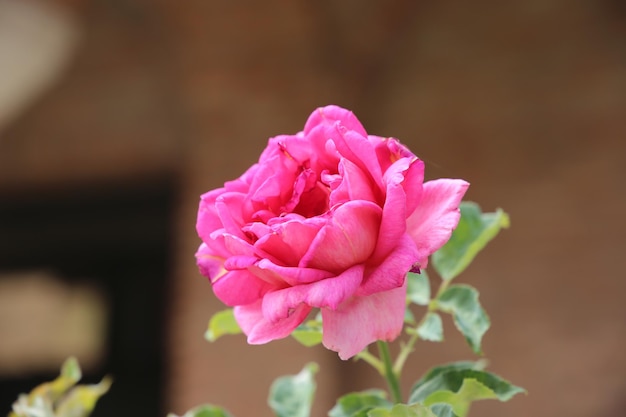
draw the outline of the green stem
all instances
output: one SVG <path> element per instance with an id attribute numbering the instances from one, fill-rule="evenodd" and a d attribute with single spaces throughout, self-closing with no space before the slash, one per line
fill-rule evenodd
<path id="1" fill-rule="evenodd" d="M 419 340 L 419 335 L 415 332 L 411 337 L 408 342 L 401 347 L 401 350 L 394 364 L 393 369 L 394 373 L 399 377 L 400 376 L 405 363 L 408 358 L 409 354 L 413 353 L 415 343 Z"/>
<path id="2" fill-rule="evenodd" d="M 448 287 L 451 281 L 452 280 L 443 281 L 443 279 L 439 287 L 436 295 L 434 299 L 437 299 Z"/>
<path id="3" fill-rule="evenodd" d="M 355 356 L 357 359 L 361 359 L 363 360 L 377 370 L 381 376 L 385 377 L 385 371 L 384 366 L 381 360 L 376 357 L 366 350 L 364 350 Z"/>
<path id="4" fill-rule="evenodd" d="M 392 398 L 394 403 L 402 403 L 402 398 L 398 376 L 395 371 L 394 371 L 389 349 L 387 342 L 379 341 L 377 343 L 379 350 L 381 359 L 384 366 L 384 376 L 388 384 Z"/>
<path id="5" fill-rule="evenodd" d="M 394 373 L 399 377 L 409 355 L 413 352 L 415 343 L 419 340 L 419 335 L 415 332 L 411 337 L 407 343 L 403 345 L 393 367 Z M 430 300 L 426 314 L 422 318 L 415 327 L 415 331 L 421 326 L 427 317 L 429 312 L 433 312 L 438 310 L 436 300 L 448 287 L 451 280 L 445 281 L 442 280 L 435 297 Z"/>

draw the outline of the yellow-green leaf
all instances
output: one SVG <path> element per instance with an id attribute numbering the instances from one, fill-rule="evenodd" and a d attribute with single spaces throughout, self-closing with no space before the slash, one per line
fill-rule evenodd
<path id="1" fill-rule="evenodd" d="M 471 378 L 465 378 L 458 392 L 454 392 L 446 390 L 437 391 L 428 396 L 423 402 L 427 406 L 438 403 L 447 403 L 451 405 L 455 414 L 461 417 L 465 417 L 469 410 L 470 405 L 474 401 L 486 399 L 496 399 L 497 397 L 493 391 L 475 379 Z"/>
<path id="2" fill-rule="evenodd" d="M 213 342 L 223 335 L 232 334 L 230 335 L 238 334 L 242 332 L 234 316 L 233 309 L 227 309 L 215 313 L 211 318 L 209 322 L 207 331 L 205 333 L 205 337 L 208 341 Z"/>
<path id="3" fill-rule="evenodd" d="M 321 343 L 323 335 L 322 332 L 322 323 L 317 320 L 310 320 L 305 323 L 297 327 L 291 334 L 291 336 L 304 346 L 309 347 L 314 346 Z"/>
<path id="4" fill-rule="evenodd" d="M 411 391 L 410 402 L 431 405 L 438 403 L 446 403 L 451 405 L 457 415 L 461 417 L 465 416 L 472 401 L 491 398 L 503 401 L 507 401 L 517 394 L 525 392 L 522 388 L 516 386 L 494 374 L 474 369 L 464 369 L 460 367 L 451 367 L 446 372 L 445 368 L 422 382 L 416 384 Z"/>
<path id="5" fill-rule="evenodd" d="M 192 409 L 185 413 L 182 417 L 231 417 L 231 415 L 223 408 L 211 405 L 202 405 Z M 180 417 L 172 413 L 171 412 L 167 417 Z"/>
<path id="6" fill-rule="evenodd" d="M 82 376 L 82 373 L 80 367 L 76 358 L 70 357 L 63 363 L 59 377 L 52 381 L 44 383 L 33 389 L 28 397 L 32 400 L 37 397 L 42 397 L 52 402 L 56 401 L 61 397 L 73 386 L 79 381 Z"/>
<path id="7" fill-rule="evenodd" d="M 112 381 L 110 377 L 104 377 L 99 384 L 87 385 L 79 385 L 72 389 L 58 404 L 56 411 L 56 417 L 87 417 L 93 410 L 96 403 L 102 395 L 109 391 Z"/>
<path id="8" fill-rule="evenodd" d="M 409 405 L 405 404 L 395 404 L 390 410 L 388 409 L 379 408 L 369 411 L 367 415 L 369 417 L 436 417 L 436 415 L 427 407 L 421 404 L 413 404 Z"/>
<path id="9" fill-rule="evenodd" d="M 487 243 L 495 237 L 502 228 L 508 228 L 510 224 L 509 216 L 500 209 L 492 213 L 482 213 L 478 205 L 471 202 L 462 202 L 460 206 L 461 218 L 449 241 L 432 256 L 432 263 L 442 279 L 447 281 L 453 279 L 463 271 L 472 261 L 479 252 L 485 247 Z"/>

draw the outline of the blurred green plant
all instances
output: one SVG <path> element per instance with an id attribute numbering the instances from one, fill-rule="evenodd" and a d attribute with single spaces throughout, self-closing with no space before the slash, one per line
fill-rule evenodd
<path id="1" fill-rule="evenodd" d="M 44 383 L 36 387 L 28 394 L 21 394 L 15 402 L 8 417 L 86 417 L 92 412 L 98 399 L 108 391 L 112 382 L 110 377 L 105 377 L 98 384 L 86 385 L 76 385 L 83 375 L 76 358 L 69 357 L 62 366 L 60 376 L 50 382 Z"/>

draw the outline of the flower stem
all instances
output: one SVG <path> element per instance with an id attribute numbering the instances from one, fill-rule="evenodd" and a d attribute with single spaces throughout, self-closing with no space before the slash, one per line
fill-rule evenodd
<path id="1" fill-rule="evenodd" d="M 409 355 L 414 351 L 414 347 L 416 343 L 420 338 L 417 331 L 420 327 L 425 321 L 428 315 L 428 312 L 431 311 L 430 306 L 427 313 L 421 318 L 419 322 L 415 325 L 414 332 L 411 337 L 407 343 L 401 346 L 401 350 L 394 364 L 393 368 L 394 372 L 397 376 L 399 378 L 402 372 L 404 366 Z"/>
<path id="2" fill-rule="evenodd" d="M 367 363 L 377 370 L 381 376 L 385 377 L 385 369 L 383 364 L 381 360 L 376 357 L 366 350 L 364 350 L 356 355 L 356 358 L 364 360 Z"/>
<path id="3" fill-rule="evenodd" d="M 396 373 L 393 368 L 393 364 L 390 355 L 388 343 L 382 341 L 378 341 L 377 343 L 379 350 L 381 359 L 384 366 L 384 376 L 388 384 L 392 398 L 394 403 L 402 403 L 402 397 L 398 377 Z"/>
<path id="4" fill-rule="evenodd" d="M 413 352 L 415 343 L 419 340 L 419 335 L 416 333 L 411 336 L 411 337 L 407 343 L 403 345 L 399 354 L 394 364 L 393 369 L 394 373 L 399 377 L 400 376 L 405 363 L 409 355 Z"/>

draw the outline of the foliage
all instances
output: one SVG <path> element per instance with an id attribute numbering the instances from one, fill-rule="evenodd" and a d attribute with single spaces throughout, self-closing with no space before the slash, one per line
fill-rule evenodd
<path id="1" fill-rule="evenodd" d="M 241 333 L 241 330 L 234 317 L 233 310 L 231 309 L 225 309 L 213 315 L 209 322 L 208 328 L 205 334 L 205 338 L 210 342 L 214 342 L 223 335 L 232 335 Z"/>
<path id="2" fill-rule="evenodd" d="M 76 359 L 72 357 L 65 361 L 61 369 L 61 374 L 55 380 L 39 385 L 28 394 L 21 394 L 13 405 L 13 411 L 9 413 L 9 417 L 84 417 L 90 414 L 99 398 L 109 390 L 112 380 L 106 376 L 99 384 L 87 385 L 76 385 L 83 375 Z"/>
<path id="3" fill-rule="evenodd" d="M 270 394 L 268 400 L 269 405 L 275 413 L 277 417 L 309 417 L 316 386 L 313 376 L 318 371 L 318 366 L 314 363 L 310 363 L 305 366 L 299 374 L 291 376 L 284 376 L 276 379 L 270 388 Z"/>

